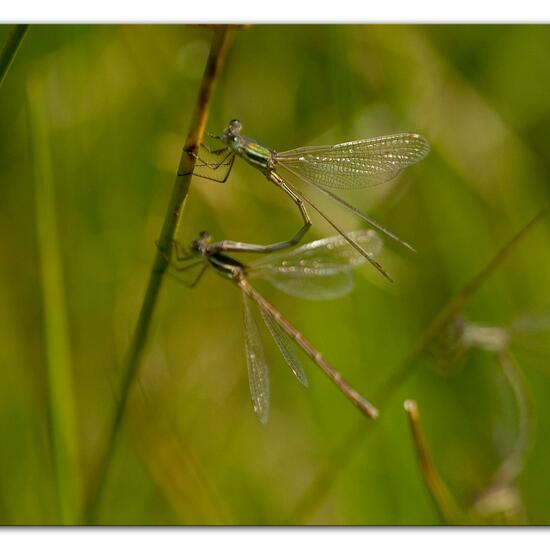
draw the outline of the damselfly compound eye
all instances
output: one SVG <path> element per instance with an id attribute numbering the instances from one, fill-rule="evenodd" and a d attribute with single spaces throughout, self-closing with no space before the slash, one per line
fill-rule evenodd
<path id="1" fill-rule="evenodd" d="M 229 128 L 233 134 L 239 134 L 242 129 L 242 125 L 240 121 L 236 119 L 232 119 L 229 124 Z"/>

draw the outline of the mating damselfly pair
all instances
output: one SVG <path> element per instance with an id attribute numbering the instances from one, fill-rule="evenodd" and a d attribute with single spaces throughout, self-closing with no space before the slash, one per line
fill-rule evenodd
<path id="1" fill-rule="evenodd" d="M 219 148 L 201 147 L 218 160 L 208 163 L 197 154 L 194 175 L 222 182 L 227 180 L 236 156 L 240 156 L 263 172 L 268 179 L 290 196 L 299 209 L 304 224 L 291 239 L 265 245 L 226 240 L 213 243 L 208 232 L 202 232 L 185 254 L 177 253 L 175 268 L 180 271 L 198 268 L 198 275 L 190 286 L 197 282 L 208 267 L 234 282 L 241 289 L 244 305 L 245 343 L 250 389 L 254 410 L 262 423 L 267 420 L 269 408 L 269 377 L 257 325 L 254 319 L 251 303 L 255 304 L 268 330 L 294 374 L 302 384 L 307 385 L 307 379 L 292 344 L 297 344 L 337 386 L 347 398 L 369 417 L 378 417 L 377 409 L 349 385 L 302 334 L 287 321 L 250 283 L 251 278 L 264 278 L 280 289 L 295 296 L 314 299 L 334 298 L 349 293 L 353 285 L 349 270 L 368 261 L 389 279 L 388 275 L 376 259 L 382 247 L 381 239 L 372 229 L 345 233 L 320 208 L 281 173 L 281 169 L 314 187 L 363 219 L 373 227 L 411 249 L 407 243 L 332 192 L 328 188 L 352 189 L 375 185 L 392 179 L 404 168 L 424 158 L 429 150 L 428 142 L 420 134 L 406 133 L 349 142 L 331 146 L 305 147 L 278 153 L 241 134 L 241 123 L 234 119 L 220 136 L 210 136 L 221 143 Z M 305 205 L 309 205 L 337 231 L 339 235 L 309 243 L 289 252 L 280 250 L 292 247 L 302 239 L 312 224 Z M 246 265 L 231 256 L 227 252 L 250 252 L 270 254 Z"/>

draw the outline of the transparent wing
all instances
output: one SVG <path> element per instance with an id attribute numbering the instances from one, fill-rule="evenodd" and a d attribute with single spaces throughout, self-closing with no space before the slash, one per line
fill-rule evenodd
<path id="1" fill-rule="evenodd" d="M 352 277 L 348 272 L 343 272 L 321 277 L 317 276 L 296 276 L 290 277 L 286 274 L 282 273 L 274 273 L 263 278 L 275 287 L 288 295 L 304 299 L 313 300 L 330 300 L 339 298 L 347 295 L 354 289 L 354 282 Z"/>
<path id="2" fill-rule="evenodd" d="M 290 251 L 285 251 L 268 255 L 253 262 L 249 265 L 248 272 L 250 276 L 268 278 L 275 274 L 284 274 L 290 277 L 300 277 L 311 278 L 328 276 L 348 271 L 365 263 L 367 259 L 353 248 L 349 246 L 348 242 L 341 234 L 311 242 Z M 348 237 L 358 243 L 373 258 L 379 255 L 382 248 L 382 241 L 375 231 L 370 230 L 359 230 L 347 233 Z"/>
<path id="3" fill-rule="evenodd" d="M 280 290 L 290 295 L 311 300 L 334 299 L 347 295 L 353 289 L 354 283 L 349 270 L 366 263 L 367 259 L 355 249 L 349 246 L 348 242 L 341 234 L 323 239 L 314 241 L 288 252 L 275 253 L 255 261 L 248 266 L 249 277 L 264 279 Z M 364 248 L 374 259 L 382 250 L 382 240 L 374 230 L 357 230 L 347 235 Z"/>
<path id="4" fill-rule="evenodd" d="M 254 411 L 262 423 L 266 423 L 268 418 L 269 410 L 269 399 L 270 393 L 268 371 L 257 325 L 253 317 L 249 298 L 243 291 L 244 316 L 245 344 L 251 397 Z"/>
<path id="5" fill-rule="evenodd" d="M 298 380 L 306 387 L 308 386 L 308 382 L 307 377 L 299 359 L 298 358 L 291 339 L 280 327 L 270 311 L 260 306 L 259 306 L 262 317 L 270 333 L 277 345 L 287 363 Z"/>
<path id="6" fill-rule="evenodd" d="M 303 179 L 313 181 L 322 186 L 333 188 L 352 189 L 368 187 L 382 183 L 394 178 L 405 168 L 423 159 L 429 153 L 429 143 L 421 135 L 413 133 L 402 133 L 393 135 L 372 138 L 328 146 L 303 147 L 275 154 L 275 160 L 281 165 L 297 176 Z"/>

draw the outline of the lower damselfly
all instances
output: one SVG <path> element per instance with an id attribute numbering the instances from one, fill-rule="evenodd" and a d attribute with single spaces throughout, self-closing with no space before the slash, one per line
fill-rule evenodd
<path id="1" fill-rule="evenodd" d="M 311 242 L 293 250 L 270 254 L 248 264 L 244 264 L 226 254 L 225 241 L 213 242 L 208 232 L 202 232 L 186 253 L 177 245 L 173 268 L 179 272 L 197 269 L 199 274 L 187 286 L 194 286 L 208 268 L 230 280 L 241 290 L 244 306 L 244 333 L 250 390 L 254 411 L 263 424 L 268 420 L 270 389 L 268 371 L 258 328 L 253 315 L 253 304 L 257 308 L 270 334 L 293 373 L 303 385 L 307 387 L 307 378 L 292 342 L 296 344 L 335 384 L 346 397 L 365 414 L 372 419 L 378 416 L 378 410 L 347 383 L 340 373 L 333 368 L 307 339 L 272 305 L 250 284 L 251 279 L 264 279 L 280 289 L 294 296 L 312 299 L 331 299 L 350 293 L 354 284 L 349 270 L 366 262 L 364 255 L 347 246 L 348 239 L 354 239 L 371 258 L 378 256 L 383 244 L 374 230 L 360 230 L 346 234 L 347 239 L 340 235 Z M 254 251 L 255 244 L 241 243 L 240 251 Z"/>
<path id="2" fill-rule="evenodd" d="M 258 169 L 274 184 L 288 195 L 298 207 L 303 221 L 303 226 L 291 239 L 267 245 L 257 246 L 256 252 L 270 252 L 293 246 L 301 240 L 312 225 L 305 204 L 314 210 L 338 232 L 341 236 L 387 278 L 392 280 L 376 259 L 372 258 L 353 238 L 348 235 L 306 195 L 291 182 L 292 178 L 305 182 L 364 220 L 371 226 L 410 249 L 414 248 L 363 212 L 334 193 L 331 189 L 356 189 L 373 186 L 393 179 L 405 168 L 423 159 L 429 151 L 429 145 L 426 139 L 415 133 L 402 133 L 347 142 L 335 145 L 302 147 L 282 152 L 278 152 L 252 139 L 241 134 L 242 126 L 238 120 L 232 120 L 221 135 L 209 135 L 221 145 L 213 148 L 201 143 L 201 154 L 197 155 L 193 175 L 225 183 L 231 171 L 235 156 L 239 156 Z M 238 246 L 233 246 L 228 250 L 238 250 Z M 210 159 L 202 158 L 208 154 Z"/>

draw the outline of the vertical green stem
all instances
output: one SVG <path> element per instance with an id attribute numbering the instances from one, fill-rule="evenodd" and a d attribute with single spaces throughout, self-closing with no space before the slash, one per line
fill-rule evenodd
<path id="1" fill-rule="evenodd" d="M 100 459 L 98 470 L 90 492 L 87 507 L 87 520 L 94 523 L 116 447 L 131 390 L 137 378 L 151 323 L 164 275 L 168 267 L 173 241 L 177 230 L 188 191 L 195 162 L 194 154 L 197 150 L 204 133 L 214 85 L 218 76 L 226 54 L 230 29 L 226 26 L 221 26 L 215 29 L 209 54 L 190 127 L 180 159 L 177 174 L 161 231 L 156 252 L 147 287 L 129 352 L 119 394 L 119 398 L 112 423 L 107 436 L 105 449 Z"/>
<path id="2" fill-rule="evenodd" d="M 9 34 L 0 54 L 0 88 L 6 75 L 29 26 L 30 25 L 15 25 L 13 29 Z"/>
<path id="3" fill-rule="evenodd" d="M 50 143 L 43 82 L 38 78 L 28 83 L 28 100 L 35 183 L 36 224 L 39 259 L 42 283 L 43 314 L 45 335 L 49 397 L 49 411 L 53 452 L 61 523 L 66 524 L 77 524 L 79 520 L 80 497 L 78 455 L 78 439 L 70 345 L 66 312 L 63 275 L 56 215 L 55 194 L 49 147 Z"/>

